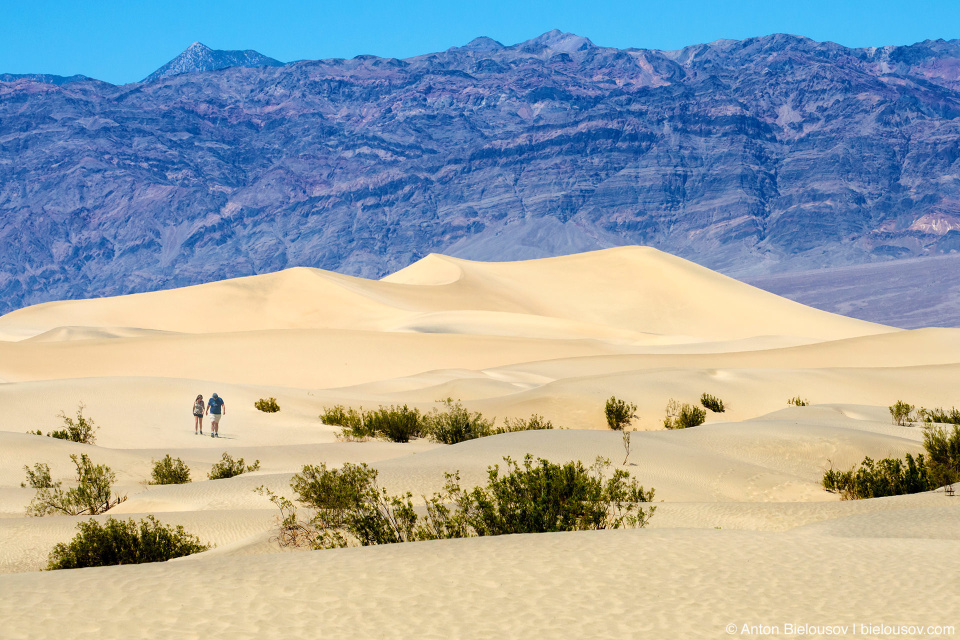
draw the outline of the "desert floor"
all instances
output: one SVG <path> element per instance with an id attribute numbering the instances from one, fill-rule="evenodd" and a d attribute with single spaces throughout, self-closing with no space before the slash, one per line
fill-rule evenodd
<path id="1" fill-rule="evenodd" d="M 926 408 L 960 405 L 960 329 L 900 330 L 821 312 L 761 291 L 653 249 L 633 247 L 530 262 L 476 263 L 433 255 L 378 282 L 304 268 L 162 292 L 38 305 L 0 317 L 0 638 L 546 638 L 897 637 L 931 637 L 899 626 L 960 625 L 960 499 L 936 492 L 864 501 L 841 501 L 818 484 L 825 468 L 922 451 L 922 429 L 892 425 L 887 406 L 900 399 Z M 621 435 L 606 428 L 602 406 L 612 394 L 639 405 L 627 470 L 656 491 L 657 511 L 646 529 L 481 538 L 323 551 L 282 550 L 274 539 L 277 510 L 253 489 L 262 485 L 292 497 L 290 478 L 306 464 L 370 463 L 387 489 L 427 496 L 442 487 L 444 472 L 459 471 L 466 486 L 483 483 L 488 465 L 529 454 L 560 462 L 607 457 L 619 466 L 625 455 Z M 125 501 L 108 513 L 127 518 L 152 514 L 216 546 L 206 553 L 159 564 L 41 572 L 52 546 L 73 536 L 78 517 L 26 517 L 33 490 L 22 487 L 24 466 L 46 461 L 58 480 L 72 477 L 71 453 L 83 453 L 114 470 Z M 538 413 L 565 429 L 505 434 L 448 446 L 431 443 L 343 442 L 318 417 L 325 406 L 414 405 L 426 411 L 447 396 L 500 421 Z M 695 429 L 666 432 L 661 424 L 668 399 L 694 403 L 704 391 L 721 397 L 729 408 Z M 72 415 L 80 404 L 99 427 L 96 445 L 76 444 L 25 433 L 61 427 L 60 412 Z M 195 436 L 190 411 L 195 395 L 215 392 L 227 401 L 220 439 Z M 147 486 L 153 461 L 168 453 L 189 463 L 195 481 L 187 485 Z M 203 479 L 223 452 L 261 463 L 261 470 L 222 481 Z M 253 401 L 272 395 L 282 408 L 276 415 L 256 411 Z M 794 395 L 809 399 L 810 406 L 787 406 Z"/>

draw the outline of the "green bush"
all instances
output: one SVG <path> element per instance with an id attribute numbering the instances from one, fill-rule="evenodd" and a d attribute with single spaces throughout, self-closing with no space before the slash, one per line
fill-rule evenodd
<path id="1" fill-rule="evenodd" d="M 437 442 L 444 444 L 455 444 L 469 440 L 491 435 L 495 433 L 492 422 L 487 420 L 478 412 L 471 413 L 461 405 L 459 401 L 454 402 L 452 398 L 438 401 L 445 406 L 445 410 L 434 409 L 423 417 L 424 425 L 424 432 Z"/>
<path id="2" fill-rule="evenodd" d="M 932 423 L 960 425 L 960 411 L 956 408 L 952 408 L 949 412 L 942 408 L 930 409 L 921 408 L 918 412 L 920 420 L 926 423 Z"/>
<path id="3" fill-rule="evenodd" d="M 653 500 L 654 490 L 647 492 L 624 470 L 616 468 L 608 480 L 604 476 L 610 462 L 599 460 L 589 470 L 578 461 L 561 465 L 527 455 L 521 465 L 506 457 L 506 474 L 501 476 L 498 464 L 488 469 L 488 486 L 468 492 L 450 492 L 455 504 L 465 504 L 467 525 L 480 536 L 616 528 L 626 525 L 645 526 L 652 512 L 645 511 L 639 505 Z"/>
<path id="4" fill-rule="evenodd" d="M 706 416 L 706 411 L 699 407 L 689 404 L 681 404 L 672 398 L 667 404 L 664 425 L 665 429 L 682 429 L 699 426 L 704 423 Z"/>
<path id="5" fill-rule="evenodd" d="M 710 394 L 703 393 L 700 400 L 703 407 L 715 413 L 721 413 L 725 412 L 725 407 L 722 400 Z"/>
<path id="6" fill-rule="evenodd" d="M 924 432 L 924 446 L 927 452 L 929 473 L 932 486 L 936 488 L 960 481 L 960 426 L 954 424 L 951 431 L 943 427 L 927 427 Z"/>
<path id="7" fill-rule="evenodd" d="M 376 434 L 369 430 L 364 422 L 362 409 L 359 411 L 353 408 L 347 409 L 342 405 L 337 405 L 331 408 L 325 408 L 320 418 L 324 424 L 343 427 L 339 435 L 346 438 L 353 439 L 362 439 L 376 437 Z"/>
<path id="8" fill-rule="evenodd" d="M 162 525 L 151 515 L 138 523 L 131 519 L 126 521 L 109 518 L 102 524 L 94 520 L 88 520 L 77 523 L 78 534 L 69 542 L 57 544 L 50 555 L 48 570 L 160 562 L 207 550 L 209 546 L 203 544 L 195 537 L 185 532 L 181 525 L 174 528 Z"/>
<path id="9" fill-rule="evenodd" d="M 49 437 L 85 444 L 95 444 L 95 434 L 98 428 L 93 421 L 87 418 L 83 414 L 83 410 L 86 406 L 81 403 L 78 408 L 75 419 L 68 416 L 62 411 L 57 416 L 62 419 L 64 428 L 59 430 L 55 430 L 46 434 Z M 27 432 L 33 435 L 43 435 L 41 430 Z"/>
<path id="10" fill-rule="evenodd" d="M 518 419 L 512 420 L 507 417 L 504 421 L 504 426 L 493 429 L 492 435 L 497 435 L 506 433 L 510 433 L 533 430 L 550 430 L 554 428 L 551 422 L 544 419 L 544 417 L 537 414 L 532 414 L 528 420 Z"/>
<path id="11" fill-rule="evenodd" d="M 230 478 L 248 472 L 259 470 L 260 466 L 259 460 L 256 460 L 252 465 L 247 466 L 243 458 L 235 460 L 228 453 L 224 452 L 221 457 L 221 461 L 213 465 L 208 477 L 211 480 Z"/>
<path id="12" fill-rule="evenodd" d="M 149 484 L 156 485 L 182 484 L 191 482 L 190 471 L 186 464 L 179 458 L 174 459 L 168 453 L 164 458 L 154 463 L 154 466 Z"/>
<path id="13" fill-rule="evenodd" d="M 116 476 L 107 465 L 94 465 L 86 454 L 81 454 L 79 458 L 75 455 L 70 456 L 76 468 L 77 487 L 64 490 L 62 482 L 52 480 L 48 464 L 42 463 L 35 464 L 33 470 L 25 466 L 28 481 L 20 484 L 23 488 L 28 484 L 37 491 L 27 510 L 27 514 L 33 516 L 43 516 L 55 514 L 70 515 L 99 515 L 127 498 L 112 494 L 112 485 Z"/>
<path id="14" fill-rule="evenodd" d="M 406 443 L 412 438 L 423 436 L 422 414 L 416 409 L 411 409 L 406 405 L 401 406 L 381 407 L 374 411 L 369 411 L 363 415 L 364 430 L 393 442 Z"/>
<path id="15" fill-rule="evenodd" d="M 426 501 L 426 513 L 419 516 L 413 506 L 410 492 L 393 497 L 377 485 L 377 471 L 365 465 L 346 464 L 340 469 L 328 469 L 325 464 L 305 467 L 290 483 L 300 502 L 313 510 L 315 516 L 307 522 L 300 519 L 292 502 L 261 487 L 258 491 L 267 495 L 282 511 L 280 542 L 327 548 L 473 536 L 646 526 L 656 507 L 642 507 L 653 499 L 654 490 L 646 491 L 625 471 L 617 469 L 607 478 L 610 462 L 599 459 L 589 470 L 577 461 L 561 465 L 527 455 L 521 465 L 506 457 L 506 473 L 501 475 L 499 465 L 488 468 L 488 485 L 467 491 L 461 488 L 459 474 L 447 474 L 444 490 Z"/>
<path id="16" fill-rule="evenodd" d="M 838 493 L 845 499 L 858 499 L 924 492 L 960 481 L 960 426 L 954 424 L 951 431 L 941 427 L 927 427 L 924 433 L 924 447 L 928 456 L 921 454 L 915 458 L 908 453 L 904 460 L 887 458 L 875 462 L 867 456 L 858 467 L 847 471 L 837 471 L 831 468 L 823 475 L 822 484 L 826 490 Z"/>
<path id="17" fill-rule="evenodd" d="M 787 404 L 793 406 L 801 407 L 802 406 L 809 406 L 809 400 L 801 398 L 800 396 L 796 396 L 787 400 Z"/>
<path id="18" fill-rule="evenodd" d="M 267 399 L 261 398 L 255 402 L 255 408 L 262 412 L 272 413 L 279 412 L 280 408 L 275 397 L 271 397 Z"/>
<path id="19" fill-rule="evenodd" d="M 605 415 L 609 429 L 621 431 L 627 427 L 635 417 L 635 413 L 637 409 L 636 405 L 625 401 L 612 395 L 605 403 Z"/>
<path id="20" fill-rule="evenodd" d="M 895 404 L 890 406 L 889 409 L 891 415 L 894 423 L 899 426 L 907 426 L 911 419 L 911 413 L 913 412 L 914 406 L 898 400 Z"/>
<path id="21" fill-rule="evenodd" d="M 866 456 L 859 466 L 849 471 L 841 472 L 830 469 L 823 475 L 822 484 L 827 491 L 839 493 L 844 500 L 873 498 L 922 492 L 934 488 L 930 483 L 929 472 L 922 453 L 915 458 L 908 453 L 905 460 L 890 458 L 875 461 Z"/>

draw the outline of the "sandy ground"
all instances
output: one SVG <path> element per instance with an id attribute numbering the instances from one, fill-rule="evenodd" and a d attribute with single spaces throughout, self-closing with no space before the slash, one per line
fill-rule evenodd
<path id="1" fill-rule="evenodd" d="M 938 637 L 933 631 L 899 630 L 897 625 L 960 625 L 960 499 L 937 493 L 842 503 L 817 484 L 825 468 L 922 451 L 922 429 L 892 425 L 887 407 L 898 399 L 930 407 L 960 405 L 960 329 L 899 330 L 810 309 L 651 249 L 633 247 L 538 261 L 486 264 L 433 256 L 377 282 L 303 268 L 151 294 L 37 305 L 0 317 L 0 615 L 3 638 L 258 637 L 404 638 L 585 637 L 692 638 L 745 637 Z M 602 404 L 613 394 L 639 405 L 627 470 L 656 491 L 658 509 L 648 529 L 502 537 L 315 552 L 282 550 L 272 538 L 277 511 L 253 489 L 262 485 L 290 496 L 289 479 L 306 464 L 365 462 L 378 469 L 383 486 L 423 497 L 441 488 L 444 472 L 459 470 L 465 485 L 484 482 L 488 465 L 530 454 L 559 462 L 607 457 L 619 466 L 625 456 L 622 437 L 606 429 Z M 118 488 L 129 498 L 110 513 L 128 518 L 152 514 L 216 546 L 208 552 L 162 564 L 40 573 L 52 546 L 73 536 L 76 517 L 25 517 L 33 490 L 21 487 L 25 465 L 47 462 L 55 478 L 70 480 L 70 454 L 85 453 L 116 471 Z M 502 435 L 450 446 L 431 443 L 343 442 L 317 417 L 326 405 L 408 404 L 427 410 L 448 396 L 498 419 L 541 414 L 563 429 Z M 705 391 L 723 398 L 729 409 L 695 430 L 665 431 L 661 421 L 669 398 L 692 403 Z M 96 445 L 74 444 L 25 433 L 60 428 L 59 411 L 72 415 L 81 402 L 99 427 Z M 217 391 L 228 403 L 219 440 L 194 434 L 190 409 L 194 396 Z M 195 482 L 176 486 L 145 485 L 153 462 L 168 453 L 189 464 Z M 225 480 L 204 479 L 223 452 L 262 464 L 259 471 Z M 252 407 L 256 398 L 276 397 L 282 411 L 265 415 Z M 808 398 L 810 406 L 787 407 L 788 397 Z"/>

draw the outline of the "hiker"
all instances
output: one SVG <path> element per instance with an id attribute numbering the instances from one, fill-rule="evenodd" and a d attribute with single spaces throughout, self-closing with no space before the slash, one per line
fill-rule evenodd
<path id="1" fill-rule="evenodd" d="M 199 435 L 203 435 L 202 428 L 203 418 L 205 410 L 204 400 L 202 394 L 201 394 L 196 397 L 193 409 L 193 414 L 195 418 L 195 434 L 196 436 L 199 430 Z"/>
<path id="2" fill-rule="evenodd" d="M 217 393 L 213 393 L 208 402 L 207 407 L 207 412 L 211 418 L 211 437 L 219 437 L 219 423 L 222 415 L 225 415 L 225 404 L 222 398 L 219 397 Z"/>

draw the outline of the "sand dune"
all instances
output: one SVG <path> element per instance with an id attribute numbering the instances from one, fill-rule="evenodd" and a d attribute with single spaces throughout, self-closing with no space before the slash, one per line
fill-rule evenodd
<path id="1" fill-rule="evenodd" d="M 0 598 L 4 638 L 251 637 L 724 637 L 726 624 L 952 623 L 960 501 L 941 492 L 844 503 L 818 485 L 825 468 L 849 468 L 867 455 L 877 458 L 922 452 L 922 429 L 892 425 L 887 406 L 898 399 L 930 407 L 960 405 L 960 329 L 898 330 L 809 309 L 649 248 L 632 247 L 528 262 L 480 263 L 434 255 L 377 282 L 304 268 L 148 294 L 37 305 L 0 317 L 0 574 L 0 589 L 18 598 Z M 417 503 L 442 487 L 444 472 L 459 471 L 464 485 L 483 483 L 489 465 L 530 454 L 559 462 L 605 458 L 620 466 L 625 454 L 621 434 L 607 430 L 602 405 L 613 394 L 639 405 L 627 470 L 656 492 L 658 510 L 647 530 L 503 537 L 320 552 L 284 552 L 273 538 L 277 510 L 253 489 L 263 485 L 292 498 L 289 479 L 306 464 L 368 463 L 390 492 L 412 492 Z M 20 487 L 26 466 L 46 462 L 55 478 L 69 482 L 74 470 L 69 455 L 81 453 L 113 469 L 126 500 L 111 511 L 118 517 L 156 516 L 217 546 L 209 552 L 159 565 L 38 573 L 53 545 L 72 537 L 77 518 L 24 516 L 34 491 Z M 338 442 L 336 429 L 318 419 L 325 406 L 408 404 L 426 411 L 448 396 L 499 420 L 540 414 L 566 429 L 508 434 L 447 446 L 434 443 Z M 695 429 L 665 432 L 661 425 L 667 399 L 695 402 L 703 391 L 722 397 L 729 408 Z M 190 403 L 215 391 L 228 402 L 219 440 L 194 434 Z M 96 445 L 82 445 L 25 433 L 57 429 L 81 405 L 99 427 Z M 195 482 L 173 486 L 146 485 L 154 461 L 169 453 L 188 464 Z M 261 464 L 259 471 L 225 480 L 205 480 L 223 452 Z M 252 406 L 263 397 L 276 397 L 282 411 L 266 415 Z M 812 406 L 788 407 L 785 400 L 800 394 Z M 929 566 L 943 566 L 943 580 L 930 580 Z M 876 576 L 886 576 L 883 595 L 876 596 Z"/>

